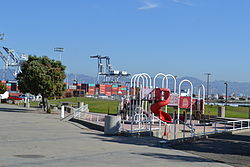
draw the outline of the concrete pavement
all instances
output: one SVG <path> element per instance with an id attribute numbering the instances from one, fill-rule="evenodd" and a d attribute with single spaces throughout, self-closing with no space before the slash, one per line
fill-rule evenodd
<path id="1" fill-rule="evenodd" d="M 207 167 L 211 166 L 224 167 L 228 166 L 228 165 L 214 161 L 195 155 L 181 151 L 168 148 L 159 148 L 155 138 L 136 138 L 117 136 L 110 137 L 104 136 L 101 132 L 89 130 L 72 123 L 66 122 L 61 122 L 59 119 L 59 115 L 49 114 L 34 113 L 34 111 L 28 111 L 24 113 L 25 109 L 21 110 L 15 106 L 0 104 L 0 167 L 78 167 L 89 166 L 96 167 L 111 166 L 109 167 L 128 166 L 132 167 L 134 166 L 139 167 L 166 166 L 181 167 L 185 166 L 200 167 L 202 166 Z"/>

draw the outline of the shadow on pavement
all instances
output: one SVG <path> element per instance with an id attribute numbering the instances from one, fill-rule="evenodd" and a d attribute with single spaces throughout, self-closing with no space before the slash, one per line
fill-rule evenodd
<path id="1" fill-rule="evenodd" d="M 175 149 L 176 149 L 189 152 L 203 157 L 215 160 L 224 162 L 231 165 L 239 167 L 245 167 L 249 165 L 250 163 L 250 132 L 242 134 L 240 134 L 229 135 L 229 134 L 209 138 L 206 140 L 196 141 L 195 143 L 181 144 L 173 146 L 171 146 Z"/>
<path id="2" fill-rule="evenodd" d="M 144 156 L 157 158 L 161 159 L 172 160 L 184 161 L 191 162 L 214 162 L 214 161 L 207 159 L 199 157 L 188 156 L 176 155 L 163 154 L 155 153 L 133 153 L 131 154 L 135 154 Z M 217 162 L 219 162 L 218 160 Z"/>
<path id="3" fill-rule="evenodd" d="M 250 156 L 250 136 L 244 135 L 220 135 L 220 136 L 207 139 L 207 140 L 198 141 L 194 143 L 184 144 L 182 144 L 174 146 L 172 147 L 181 150 L 191 151 L 202 152 L 210 153 L 225 154 L 230 154 L 246 156 Z"/>
<path id="4" fill-rule="evenodd" d="M 23 109 L 19 108 L 21 109 L 17 108 L 0 108 L 0 111 L 5 112 L 26 112 L 30 110 L 27 109 Z"/>

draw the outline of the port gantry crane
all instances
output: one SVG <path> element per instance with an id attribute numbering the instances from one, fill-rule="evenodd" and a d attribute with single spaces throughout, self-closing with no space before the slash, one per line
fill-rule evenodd
<path id="1" fill-rule="evenodd" d="M 96 56 L 90 56 L 90 58 L 97 58 L 98 60 L 98 66 L 97 79 L 97 83 L 100 83 L 100 76 L 104 76 L 102 82 L 118 82 L 119 78 L 124 77 L 126 77 L 130 75 L 130 74 L 127 73 L 127 71 L 121 71 L 113 70 L 112 66 L 110 62 L 110 57 L 108 56 L 94 55 Z M 105 61 L 105 67 L 104 64 L 102 62 L 103 59 L 107 61 Z"/>
<path id="2" fill-rule="evenodd" d="M 3 47 L 3 49 L 7 54 L 8 55 L 3 54 L 0 50 L 0 56 L 4 63 L 4 78 L 6 81 L 6 74 L 8 69 L 15 78 L 16 78 L 17 74 L 21 72 L 21 66 L 24 61 L 28 60 L 28 56 L 24 54 L 22 54 L 18 55 L 15 51 L 14 49 L 10 49 L 6 47 Z"/>

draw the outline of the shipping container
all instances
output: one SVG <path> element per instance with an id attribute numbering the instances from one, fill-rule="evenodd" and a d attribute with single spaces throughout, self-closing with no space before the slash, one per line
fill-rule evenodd
<path id="1" fill-rule="evenodd" d="M 77 88 L 76 85 L 69 85 L 69 89 L 76 89 Z"/>
<path id="2" fill-rule="evenodd" d="M 86 91 L 84 92 L 88 92 L 88 86 L 89 88 L 88 84 L 84 83 L 85 84 L 81 84 L 81 89 L 84 90 Z"/>
<path id="3" fill-rule="evenodd" d="M 117 95 L 118 91 L 118 87 L 112 87 L 112 95 Z"/>
<path id="4" fill-rule="evenodd" d="M 0 83 L 6 84 L 6 81 L 5 80 L 1 80 Z"/>
<path id="5" fill-rule="evenodd" d="M 106 89 L 105 85 L 99 85 L 99 94 L 101 95 L 105 95 Z"/>
<path id="6" fill-rule="evenodd" d="M 16 83 L 12 83 L 11 86 L 11 91 L 17 91 L 17 84 Z"/>
<path id="7" fill-rule="evenodd" d="M 112 85 L 105 85 L 105 92 L 106 96 L 111 96 L 112 94 Z"/>

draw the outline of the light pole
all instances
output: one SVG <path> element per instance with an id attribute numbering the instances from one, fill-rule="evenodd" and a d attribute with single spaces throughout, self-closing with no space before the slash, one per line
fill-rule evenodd
<path id="1" fill-rule="evenodd" d="M 55 49 L 54 47 L 54 52 L 59 52 L 60 60 L 61 62 L 62 60 L 62 53 L 64 52 L 64 48 L 60 47 L 56 47 Z"/>
<path id="2" fill-rule="evenodd" d="M 225 107 L 226 109 L 228 97 L 227 93 L 228 95 L 228 83 L 226 82 L 224 83 L 226 87 L 226 94 Z"/>
<path id="3" fill-rule="evenodd" d="M 206 93 L 207 91 L 206 98 L 208 102 L 209 96 L 209 78 L 211 74 L 212 73 L 205 73 L 206 76 L 207 74 L 207 89 Z"/>
<path id="4" fill-rule="evenodd" d="M 3 79 L 7 80 L 6 79 L 6 71 L 7 73 L 6 65 L 4 66 Z M 0 41 L 4 40 L 4 33 L 0 33 Z"/>

